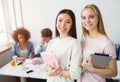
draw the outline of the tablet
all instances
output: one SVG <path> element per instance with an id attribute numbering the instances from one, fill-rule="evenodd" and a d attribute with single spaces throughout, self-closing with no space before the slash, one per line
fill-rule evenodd
<path id="1" fill-rule="evenodd" d="M 98 53 L 94 53 L 94 55 L 106 56 L 109 56 L 109 54 Z"/>
<path id="2" fill-rule="evenodd" d="M 56 58 L 55 54 L 48 52 L 50 53 L 46 52 L 42 52 L 40 53 L 43 59 L 44 63 L 45 63 L 51 66 L 56 69 L 59 67 L 59 63 L 57 57 Z"/>
<path id="3" fill-rule="evenodd" d="M 99 55 L 91 54 L 92 62 L 93 66 L 96 68 L 106 68 L 107 67 L 109 62 L 112 57 L 113 56 L 106 56 L 105 54 L 105 57 L 103 53 L 103 55 Z"/>

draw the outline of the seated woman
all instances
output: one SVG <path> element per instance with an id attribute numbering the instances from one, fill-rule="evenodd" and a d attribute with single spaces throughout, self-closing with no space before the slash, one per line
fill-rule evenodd
<path id="1" fill-rule="evenodd" d="M 25 61 L 25 58 L 30 58 L 30 59 L 34 58 L 34 48 L 32 42 L 28 41 L 29 40 L 31 36 L 30 37 L 30 32 L 26 29 L 22 27 L 23 28 L 19 28 L 14 31 L 13 30 L 12 37 L 15 42 L 12 47 L 11 51 L 11 55 L 14 56 L 18 57 L 17 58 L 17 60 L 21 61 Z"/>

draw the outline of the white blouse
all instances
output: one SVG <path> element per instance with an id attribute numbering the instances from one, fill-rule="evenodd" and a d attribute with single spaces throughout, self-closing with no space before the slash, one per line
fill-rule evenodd
<path id="1" fill-rule="evenodd" d="M 63 70 L 69 70 L 70 72 L 71 78 L 67 78 L 58 76 L 49 76 L 47 80 L 47 82 L 74 82 L 74 79 L 78 79 L 80 76 L 81 70 L 81 66 L 80 68 L 82 60 L 81 49 L 80 42 L 74 38 L 70 37 L 66 37 L 61 39 L 58 37 L 58 38 L 51 40 L 48 44 L 47 50 L 45 51 L 50 52 L 51 52 L 55 54 L 58 59 L 59 62 Z"/>

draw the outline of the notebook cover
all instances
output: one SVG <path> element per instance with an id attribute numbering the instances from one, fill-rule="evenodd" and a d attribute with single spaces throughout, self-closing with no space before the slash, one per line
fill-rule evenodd
<path id="1" fill-rule="evenodd" d="M 54 55 L 56 54 L 46 52 L 42 52 L 40 53 L 45 63 L 51 66 L 56 69 L 59 67 L 59 63 L 56 56 Z"/>

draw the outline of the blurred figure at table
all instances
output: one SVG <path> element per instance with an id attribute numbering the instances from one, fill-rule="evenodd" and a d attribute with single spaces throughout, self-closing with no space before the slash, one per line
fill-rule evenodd
<path id="1" fill-rule="evenodd" d="M 36 46 L 35 49 L 35 57 L 37 57 L 33 59 L 32 64 L 36 65 L 37 64 L 42 64 L 43 62 L 43 60 L 40 54 L 40 52 L 42 52 L 46 51 L 46 50 L 48 43 L 52 38 L 52 32 L 50 28 L 43 28 L 40 32 L 41 39 L 39 43 L 40 44 Z"/>
<path id="2" fill-rule="evenodd" d="M 17 60 L 21 61 L 25 61 L 26 58 L 33 59 L 34 57 L 34 48 L 32 42 L 29 41 L 29 40 L 31 36 L 30 37 L 30 32 L 26 29 L 24 27 L 18 28 L 14 31 L 13 30 L 12 37 L 15 42 L 12 47 L 11 52 L 12 57 L 15 56 Z"/>

